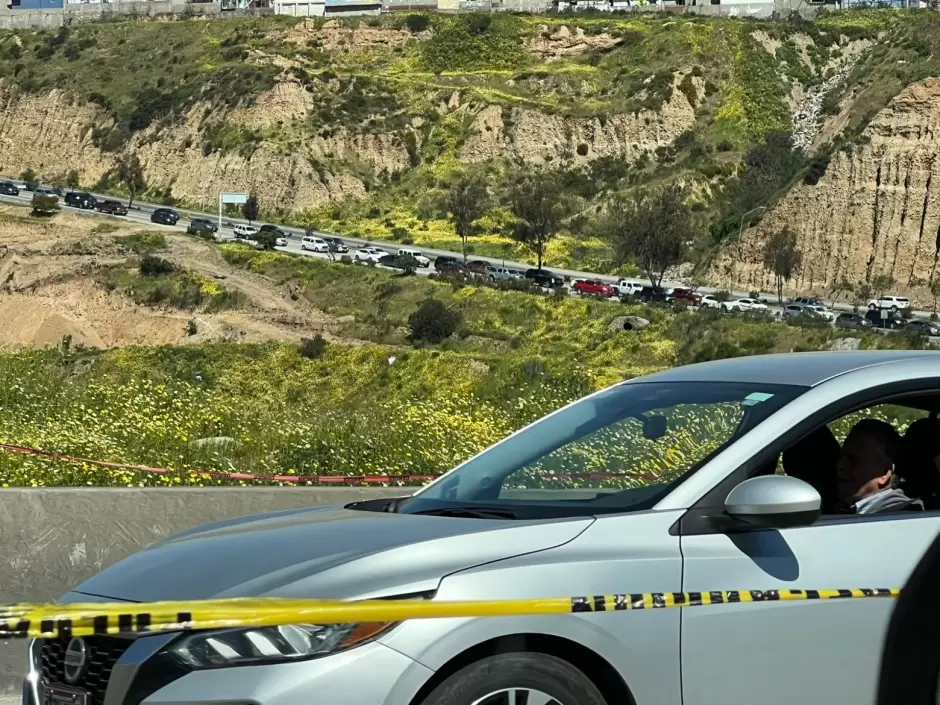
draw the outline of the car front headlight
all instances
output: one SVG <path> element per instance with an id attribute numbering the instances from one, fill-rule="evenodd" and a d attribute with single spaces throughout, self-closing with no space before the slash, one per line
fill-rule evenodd
<path id="1" fill-rule="evenodd" d="M 298 661 L 329 655 L 368 642 L 396 625 L 392 622 L 374 622 L 370 623 L 324 624 L 300 624 L 191 633 L 170 645 L 167 651 L 188 667 L 199 670 L 268 663 Z"/>

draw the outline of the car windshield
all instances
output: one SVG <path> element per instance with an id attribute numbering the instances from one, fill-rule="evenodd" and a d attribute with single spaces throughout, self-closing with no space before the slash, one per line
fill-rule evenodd
<path id="1" fill-rule="evenodd" d="M 399 505 L 395 510 L 404 513 L 428 513 L 496 507 L 516 518 L 542 518 L 649 509 L 721 449 L 805 391 L 803 387 L 733 383 L 648 383 L 622 384 L 583 399 L 544 418 L 477 455 Z"/>

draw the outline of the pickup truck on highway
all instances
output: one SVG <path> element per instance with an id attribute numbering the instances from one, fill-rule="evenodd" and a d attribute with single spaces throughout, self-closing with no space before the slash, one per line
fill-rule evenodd
<path id="1" fill-rule="evenodd" d="M 644 287 L 643 283 L 627 279 L 622 279 L 612 285 L 617 291 L 620 296 L 636 296 Z"/>
<path id="2" fill-rule="evenodd" d="M 129 213 L 127 207 L 115 200 L 108 199 L 97 203 L 97 210 L 102 213 L 106 213 L 112 215 L 126 216 Z"/>

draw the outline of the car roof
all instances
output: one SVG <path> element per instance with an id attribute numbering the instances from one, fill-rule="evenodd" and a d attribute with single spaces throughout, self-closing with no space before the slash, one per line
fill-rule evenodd
<path id="1" fill-rule="evenodd" d="M 734 382 L 776 384 L 802 386 L 816 386 L 835 376 L 879 365 L 890 364 L 900 364 L 906 361 L 933 359 L 940 364 L 940 351 L 908 350 L 866 350 L 861 351 L 807 352 L 746 356 L 695 364 L 673 368 L 632 380 L 626 383 L 667 382 Z"/>

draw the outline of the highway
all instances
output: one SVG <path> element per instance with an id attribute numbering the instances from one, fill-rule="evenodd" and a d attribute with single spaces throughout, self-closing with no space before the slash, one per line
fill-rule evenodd
<path id="1" fill-rule="evenodd" d="M 85 211 L 68 207 L 60 200 L 63 211 L 71 211 L 109 218 L 116 221 L 128 220 L 159 229 L 180 232 L 186 229 L 189 219 L 193 217 L 203 218 L 218 223 L 218 213 L 172 207 L 181 217 L 178 226 L 168 226 L 152 223 L 149 218 L 154 209 L 167 206 L 136 200 L 126 216 L 107 216 L 96 211 Z M 340 237 L 350 248 L 350 254 L 358 247 L 372 245 L 394 252 L 403 245 L 393 241 L 367 240 L 336 233 L 313 231 L 315 235 Z M 327 255 L 300 250 L 300 240 L 305 234 L 304 229 L 276 224 L 290 239 L 287 246 L 276 248 L 282 251 L 327 259 Z M 545 267 L 554 273 L 573 279 L 596 279 L 610 283 L 617 281 L 615 277 L 588 272 L 551 267 Z M 529 263 L 472 255 L 472 259 L 486 261 L 494 265 L 524 270 L 535 266 Z M 21 189 L 18 196 L 0 195 L 0 202 L 6 201 L 20 205 L 29 205 L 33 194 L 25 189 L 20 181 L 11 179 Z M 247 220 L 223 216 L 219 234 L 226 240 L 234 240 L 233 228 L 237 224 L 248 224 Z M 415 246 L 407 247 L 418 249 L 432 260 L 439 255 L 460 256 L 460 253 Z M 826 301 L 827 305 L 837 311 L 852 311 L 853 307 L 848 303 Z M 714 294 L 720 289 L 700 285 L 696 290 L 701 293 Z M 732 298 L 750 297 L 750 292 L 730 291 Z M 776 293 L 760 292 L 760 299 L 771 300 L 776 299 Z M 929 318 L 930 311 L 913 311 L 916 318 Z M 85 191 L 99 199 L 114 199 L 114 196 Z M 689 286 L 688 283 L 664 281 L 663 286 Z M 770 305 L 770 312 L 775 315 L 782 313 L 782 307 Z M 418 274 L 427 275 L 433 272 L 433 268 L 419 268 Z M 649 282 L 641 277 L 631 277 L 631 280 Z"/>

